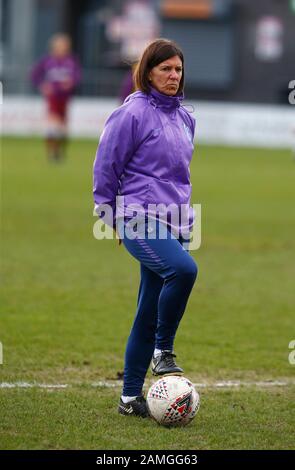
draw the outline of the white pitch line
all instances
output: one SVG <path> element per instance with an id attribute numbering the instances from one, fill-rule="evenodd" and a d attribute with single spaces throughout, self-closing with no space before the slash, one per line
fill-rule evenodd
<path id="1" fill-rule="evenodd" d="M 277 380 L 255 381 L 246 381 L 236 380 L 220 381 L 213 383 L 206 382 L 196 383 L 192 384 L 198 389 L 202 388 L 215 389 L 236 389 L 242 387 L 256 387 L 261 388 L 284 387 L 292 385 L 295 385 L 295 380 L 289 379 L 284 380 Z M 30 383 L 26 382 L 0 382 L 0 389 L 30 388 L 53 389 L 64 389 L 77 386 L 87 385 L 96 388 L 121 388 L 124 383 L 120 380 L 112 382 L 110 381 L 100 381 L 91 383 L 79 382 L 68 384 L 47 384 L 34 382 Z M 151 385 L 153 381 L 149 381 L 146 385 Z"/>
<path id="2" fill-rule="evenodd" d="M 61 388 L 63 389 L 68 387 L 68 384 L 50 384 L 34 383 L 20 382 L 12 383 L 2 382 L 4 383 L 0 383 L 0 388 L 34 388 L 57 389 Z"/>
<path id="3" fill-rule="evenodd" d="M 280 380 L 256 381 L 236 381 L 233 380 L 229 381 L 221 381 L 213 383 L 206 382 L 200 383 L 193 383 L 196 389 L 203 388 L 228 388 L 251 387 L 263 387 L 267 388 L 276 387 L 282 387 L 291 385 L 295 385 L 295 380 L 283 380 L 285 381 Z M 123 381 L 112 382 L 108 382 L 101 381 L 92 383 L 92 387 L 103 388 L 117 388 L 122 386 Z M 153 384 L 151 380 L 150 385 Z"/>

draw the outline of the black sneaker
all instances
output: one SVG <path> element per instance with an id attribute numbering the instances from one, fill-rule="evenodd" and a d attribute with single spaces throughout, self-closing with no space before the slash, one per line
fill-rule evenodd
<path id="1" fill-rule="evenodd" d="M 149 414 L 148 411 L 145 398 L 142 396 L 140 396 L 135 399 L 127 403 L 124 403 L 120 397 L 120 401 L 118 411 L 119 413 L 125 415 L 129 415 L 138 416 L 144 418 L 148 417 Z"/>
<path id="2" fill-rule="evenodd" d="M 168 375 L 166 374 L 173 375 L 181 374 L 183 373 L 183 369 L 179 367 L 175 364 L 174 358 L 177 356 L 170 351 L 162 351 L 161 354 L 155 357 L 153 355 L 152 362 L 152 371 L 153 375 L 159 376 L 160 375 Z"/>

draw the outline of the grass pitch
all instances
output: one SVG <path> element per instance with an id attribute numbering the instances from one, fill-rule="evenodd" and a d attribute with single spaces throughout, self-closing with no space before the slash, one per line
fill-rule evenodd
<path id="1" fill-rule="evenodd" d="M 123 417 L 116 413 L 121 384 L 117 379 L 123 368 L 124 351 L 135 310 L 139 277 L 139 265 L 116 240 L 95 241 L 91 230 L 96 219 L 92 216 L 92 167 L 96 146 L 95 141 L 71 141 L 66 162 L 51 166 L 45 159 L 42 140 L 4 139 L 2 146 L 1 302 L 0 339 L 3 345 L 3 363 L 0 367 L 0 384 L 66 384 L 68 388 L 0 388 L 0 449 L 294 449 L 295 398 L 295 366 L 288 362 L 290 340 L 295 339 L 294 314 L 295 165 L 288 151 L 213 147 L 197 147 L 191 166 L 193 189 L 192 202 L 202 204 L 202 247 L 192 253 L 199 267 L 199 275 L 178 332 L 175 347 L 179 362 L 185 369 L 185 375 L 195 382 L 213 384 L 219 381 L 240 380 L 243 385 L 231 389 L 211 387 L 200 389 L 201 407 L 195 420 L 184 429 L 164 429 L 152 421 Z M 260 381 L 284 381 L 287 386 L 261 387 L 253 384 Z M 99 382 L 113 383 L 118 387 L 94 386 Z M 146 389 L 153 378 L 148 374 Z"/>

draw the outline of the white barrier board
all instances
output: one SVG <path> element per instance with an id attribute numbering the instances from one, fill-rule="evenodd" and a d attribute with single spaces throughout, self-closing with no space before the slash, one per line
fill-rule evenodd
<path id="1" fill-rule="evenodd" d="M 295 105 L 284 106 L 204 102 L 186 101 L 185 104 L 192 105 L 194 109 L 193 114 L 197 121 L 196 132 L 196 140 L 200 143 L 219 145 L 254 146 L 273 148 L 295 148 Z M 22 136 L 43 135 L 45 131 L 45 105 L 39 97 L 27 97 L 5 96 L 1 108 L 1 126 L 3 135 L 17 135 Z M 110 114 L 119 104 L 117 100 L 110 98 L 74 98 L 71 103 L 69 113 L 69 133 L 71 137 L 94 138 L 98 139 L 105 121 Z"/>

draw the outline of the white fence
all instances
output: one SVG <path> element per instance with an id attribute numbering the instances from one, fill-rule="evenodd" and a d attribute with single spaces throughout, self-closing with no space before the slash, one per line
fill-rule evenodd
<path id="1" fill-rule="evenodd" d="M 295 105 L 283 106 L 222 103 L 186 101 L 186 104 L 194 106 L 193 114 L 197 120 L 196 135 L 196 140 L 201 143 L 209 144 L 247 146 L 256 146 L 274 148 L 295 148 Z M 1 107 L 2 115 L 2 134 L 23 136 L 36 135 L 43 135 L 45 127 L 45 107 L 40 98 L 6 96 Z M 99 98 L 91 99 L 75 98 L 71 103 L 69 119 L 69 132 L 72 137 L 93 138 L 98 138 L 102 130 L 106 118 L 119 103 L 115 100 L 110 98 L 103 99 Z"/>

